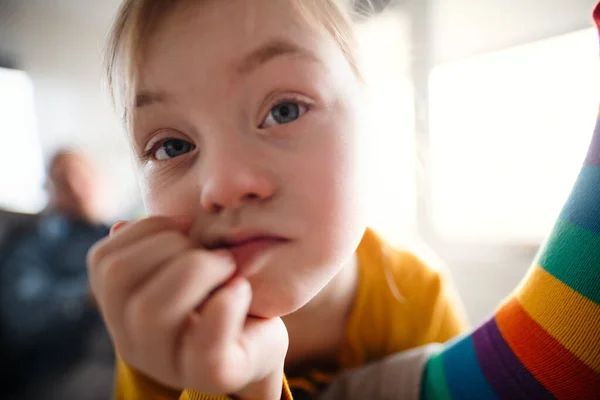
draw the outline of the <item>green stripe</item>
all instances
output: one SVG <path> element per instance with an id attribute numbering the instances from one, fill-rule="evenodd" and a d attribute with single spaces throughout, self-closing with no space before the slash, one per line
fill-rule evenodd
<path id="1" fill-rule="evenodd" d="M 596 303 L 600 304 L 600 257 L 600 235 L 559 218 L 551 235 L 540 253 L 539 265 L 555 277 L 573 289 Z"/>
<path id="2" fill-rule="evenodd" d="M 452 396 L 448 387 L 444 373 L 443 360 L 443 353 L 438 353 L 431 358 L 428 362 L 423 376 L 422 391 L 421 398 L 424 400 L 452 400 Z"/>

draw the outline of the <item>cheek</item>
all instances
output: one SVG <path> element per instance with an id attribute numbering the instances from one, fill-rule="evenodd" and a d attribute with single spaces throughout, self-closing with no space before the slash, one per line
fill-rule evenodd
<path id="1" fill-rule="evenodd" d="M 331 235 L 335 236 L 339 231 L 338 240 L 343 242 L 347 240 L 346 234 L 352 234 L 352 230 L 363 229 L 356 225 L 361 225 L 361 197 L 358 172 L 358 165 L 354 143 L 354 137 L 347 137 L 343 140 L 337 140 L 330 155 L 325 157 L 322 162 L 323 170 L 329 171 L 324 177 L 321 182 L 321 189 L 323 194 L 322 201 L 323 205 L 322 218 L 327 218 L 331 228 Z"/>
<path id="2" fill-rule="evenodd" d="M 141 187 L 144 204 L 147 212 L 150 216 L 193 216 L 198 209 L 199 199 L 199 192 L 198 185 L 195 185 L 191 176 L 186 176 L 176 180 L 170 178 L 166 176 L 158 177 L 151 174 L 146 174 L 141 179 Z"/>
<path id="3" fill-rule="evenodd" d="M 309 224 L 312 245 L 320 248 L 323 257 L 338 263 L 352 254 L 364 231 L 364 210 L 359 181 L 358 133 L 359 125 L 354 113 L 345 112 L 333 113 L 329 112 L 327 123 L 323 123 L 314 136 L 314 141 L 311 145 L 310 155 L 306 156 L 302 166 L 294 166 L 299 171 L 303 171 L 296 178 L 298 192 L 303 201 L 300 206 L 304 210 L 305 218 Z"/>

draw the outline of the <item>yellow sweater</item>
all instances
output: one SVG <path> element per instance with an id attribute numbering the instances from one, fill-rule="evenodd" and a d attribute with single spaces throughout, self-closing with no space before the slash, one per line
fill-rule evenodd
<path id="1" fill-rule="evenodd" d="M 359 265 L 359 281 L 355 304 L 348 323 L 347 338 L 339 356 L 340 369 L 356 367 L 397 352 L 432 342 L 444 342 L 462 332 L 466 326 L 466 320 L 452 288 L 447 285 L 441 273 L 429 267 L 413 254 L 390 247 L 371 230 L 367 230 L 357 250 Z M 206 396 L 191 390 L 176 390 L 165 387 L 139 373 L 119 360 L 117 366 L 116 400 L 182 400 L 219 399 L 227 397 Z M 333 378 L 319 371 L 313 371 L 309 376 L 289 379 L 292 392 L 312 392 L 320 389 Z M 287 383 L 284 382 L 283 398 L 291 398 Z"/>

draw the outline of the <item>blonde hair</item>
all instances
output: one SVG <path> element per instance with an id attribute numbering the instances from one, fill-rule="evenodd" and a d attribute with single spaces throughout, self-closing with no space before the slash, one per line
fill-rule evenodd
<path id="1" fill-rule="evenodd" d="M 202 0 L 124 0 L 120 8 L 110 33 L 105 60 L 105 68 L 108 87 L 115 108 L 128 127 L 131 116 L 129 112 L 133 107 L 135 85 L 138 69 L 143 61 L 143 54 L 149 39 L 160 23 L 170 13 L 179 6 L 192 3 L 201 4 Z M 298 10 L 305 21 L 315 28 L 324 27 L 336 40 L 356 74 L 360 77 L 357 59 L 357 46 L 352 23 L 352 2 L 347 0 L 286 0 Z"/>

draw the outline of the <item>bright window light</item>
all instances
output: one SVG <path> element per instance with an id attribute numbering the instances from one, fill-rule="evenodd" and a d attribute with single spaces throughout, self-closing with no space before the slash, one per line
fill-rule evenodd
<path id="1" fill-rule="evenodd" d="M 44 177 L 44 168 L 40 143 L 37 131 L 36 117 L 34 105 L 34 93 L 32 81 L 26 73 L 21 71 L 0 68 L 0 120 L 2 124 L 0 131 L 0 141 L 3 145 L 2 155 L 0 159 L 0 208 L 23 212 L 39 212 L 45 204 L 45 196 L 42 189 Z"/>
<path id="2" fill-rule="evenodd" d="M 540 241 L 546 236 L 575 180 L 592 134 L 597 112 L 600 83 L 597 34 L 594 28 L 474 58 L 440 66 L 433 71 L 431 78 L 431 144 L 434 224 L 439 233 L 446 238 L 489 241 Z"/>
<path id="3" fill-rule="evenodd" d="M 415 183 L 414 118 L 412 85 L 407 73 L 408 52 L 406 30 L 402 14 L 398 12 L 392 11 L 370 20 L 359 27 L 358 33 L 362 66 L 361 72 L 365 81 L 370 102 L 370 124 L 364 133 L 362 149 L 368 167 L 363 171 L 367 184 L 367 210 L 369 224 L 392 243 L 400 243 L 414 230 L 415 218 Z"/>

